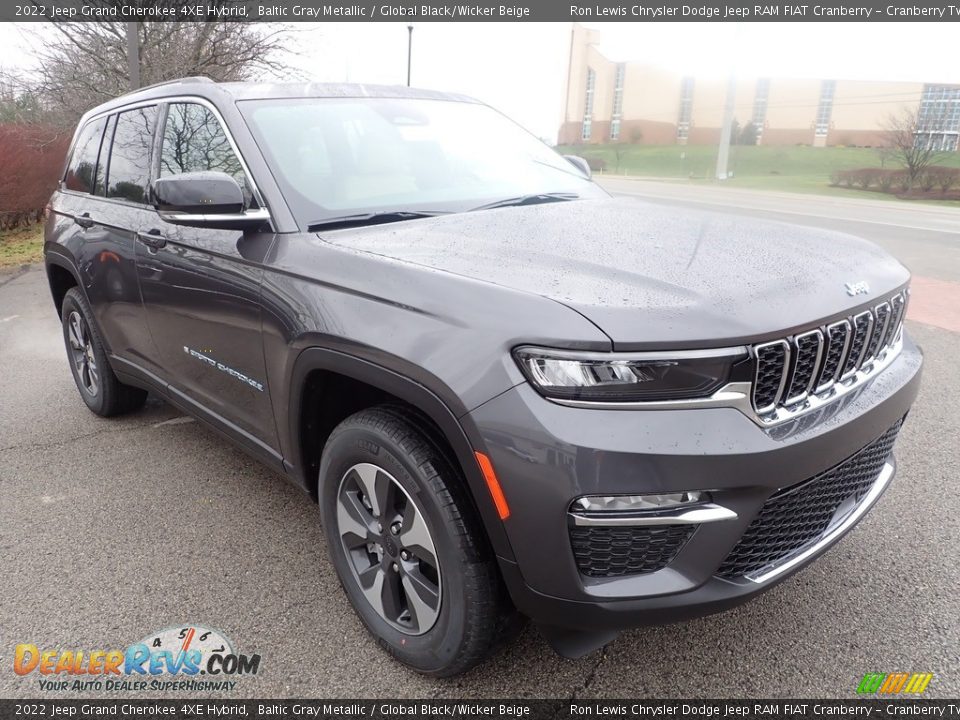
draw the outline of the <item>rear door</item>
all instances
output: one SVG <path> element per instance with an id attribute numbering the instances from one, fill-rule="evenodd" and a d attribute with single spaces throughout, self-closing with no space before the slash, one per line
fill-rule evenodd
<path id="1" fill-rule="evenodd" d="M 91 120 L 79 134 L 58 200 L 57 210 L 73 217 L 73 237 L 65 244 L 73 253 L 83 288 L 111 356 L 141 365 L 156 354 L 146 327 L 137 279 L 134 239 L 145 209 L 143 194 L 146 190 L 151 159 L 156 107 L 143 107 Z"/>
<path id="2" fill-rule="evenodd" d="M 272 241 L 273 234 L 179 226 L 166 223 L 153 210 L 149 226 L 141 229 L 136 246 L 138 274 L 149 328 L 172 392 L 237 433 L 278 463 L 276 432 L 266 377 L 261 332 L 260 284 L 263 272 L 261 263 Z M 248 207 L 256 207 L 260 201 L 221 120 L 211 106 L 198 102 L 172 102 L 166 107 L 157 146 L 158 154 L 154 172 L 160 177 L 195 171 L 218 170 L 232 175 L 243 188 Z"/>

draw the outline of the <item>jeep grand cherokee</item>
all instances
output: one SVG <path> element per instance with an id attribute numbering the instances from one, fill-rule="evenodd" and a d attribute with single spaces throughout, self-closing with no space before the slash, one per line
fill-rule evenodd
<path id="1" fill-rule="evenodd" d="M 347 597 L 370 632 L 392 656 L 424 673 L 450 676 L 479 662 L 527 615 L 559 651 L 572 656 L 602 645 L 619 629 L 717 612 L 763 592 L 824 552 L 859 521 L 888 486 L 895 471 L 891 448 L 917 392 L 922 356 L 903 329 L 909 276 L 902 265 L 869 242 L 841 234 L 611 198 L 592 182 L 581 158 L 564 158 L 490 108 L 466 97 L 410 89 L 346 85 L 221 84 L 192 78 L 145 89 L 103 104 L 82 117 L 46 227 L 46 266 L 76 386 L 92 412 L 106 417 L 139 408 L 150 391 L 203 421 L 303 488 L 320 506 L 329 553 Z"/>

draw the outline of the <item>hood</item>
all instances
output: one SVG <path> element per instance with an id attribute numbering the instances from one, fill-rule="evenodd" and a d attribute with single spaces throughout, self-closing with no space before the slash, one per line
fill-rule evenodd
<path id="1" fill-rule="evenodd" d="M 323 239 L 338 246 L 372 253 L 540 295 L 563 304 L 587 317 L 609 336 L 617 349 L 708 346 L 766 339 L 837 318 L 905 284 L 910 275 L 900 263 L 872 243 L 846 234 L 719 213 L 700 212 L 630 199 L 602 199 L 503 208 L 324 234 Z M 850 297 L 845 284 L 866 282 L 870 292 Z"/>

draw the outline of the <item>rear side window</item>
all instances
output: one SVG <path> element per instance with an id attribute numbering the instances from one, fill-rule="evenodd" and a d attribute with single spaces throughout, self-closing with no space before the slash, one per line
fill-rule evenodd
<path id="1" fill-rule="evenodd" d="M 71 159 L 65 178 L 65 187 L 70 190 L 85 193 L 92 193 L 97 179 L 100 148 L 106 122 L 106 117 L 88 123 L 81 131 L 75 144 Z"/>
<path id="2" fill-rule="evenodd" d="M 216 115 L 205 106 L 195 103 L 172 103 L 169 108 L 164 129 L 159 168 L 160 177 L 198 171 L 220 171 L 232 176 L 241 187 L 248 208 L 254 205 L 247 178 L 223 128 Z"/>
<path id="3" fill-rule="evenodd" d="M 123 112 L 118 115 L 112 141 L 108 171 L 107 190 L 107 197 L 119 198 L 138 203 L 146 203 L 150 169 L 151 150 L 156 122 L 157 109 L 154 105 Z"/>

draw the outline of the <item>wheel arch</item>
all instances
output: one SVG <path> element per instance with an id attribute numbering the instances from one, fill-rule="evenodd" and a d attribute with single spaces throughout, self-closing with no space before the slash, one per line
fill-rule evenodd
<path id="1" fill-rule="evenodd" d="M 446 445 L 466 482 L 467 493 L 472 500 L 494 552 L 502 558 L 512 562 L 514 558 L 505 530 L 474 454 L 475 449 L 482 449 L 476 430 L 460 419 L 440 396 L 424 385 L 377 364 L 336 350 L 315 347 L 303 350 L 295 362 L 289 386 L 288 423 L 292 463 L 285 462 L 288 472 L 317 500 L 317 474 L 322 447 L 332 427 L 310 427 L 311 420 L 320 409 L 318 403 L 328 392 L 335 393 L 328 384 L 318 388 L 315 384 L 318 378 L 325 380 L 344 378 L 349 385 L 348 395 L 353 405 L 346 406 L 349 412 L 333 413 L 332 417 L 345 417 L 354 411 L 377 404 L 391 403 L 405 405 L 414 412 L 413 419 L 420 429 Z M 321 437 L 312 443 L 307 439 L 311 432 L 319 432 Z"/>
<path id="2" fill-rule="evenodd" d="M 65 295 L 70 288 L 77 287 L 84 292 L 77 272 L 68 262 L 54 255 L 48 255 L 45 265 L 48 282 L 52 297 L 57 311 L 58 317 L 62 315 L 62 306 Z"/>

